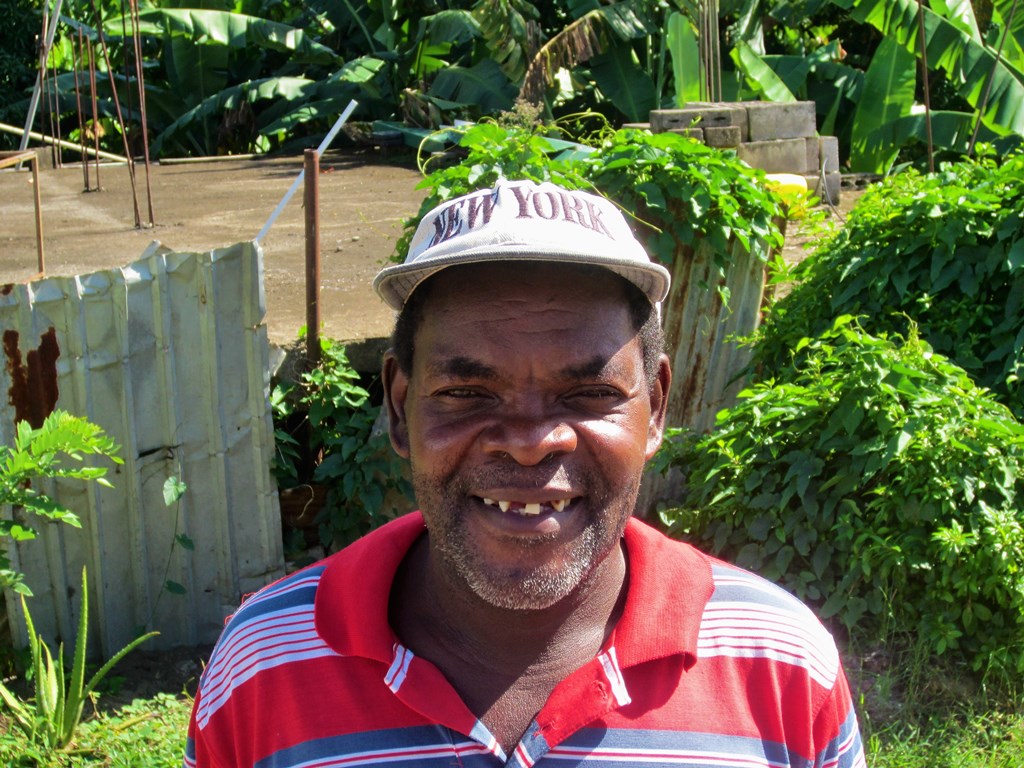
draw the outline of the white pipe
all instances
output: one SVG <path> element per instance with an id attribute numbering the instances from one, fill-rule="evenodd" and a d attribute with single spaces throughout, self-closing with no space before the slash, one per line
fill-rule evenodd
<path id="1" fill-rule="evenodd" d="M 0 122 L 0 131 L 23 136 L 23 144 L 27 145 L 28 139 L 38 140 L 48 144 L 57 144 L 66 149 L 82 152 L 83 146 L 32 131 L 27 132 L 21 128 Z M 89 146 L 83 149 L 91 155 L 118 162 L 128 162 L 127 158 L 101 150 L 95 150 Z"/>
<path id="2" fill-rule="evenodd" d="M 288 202 L 294 194 L 304 179 L 305 169 L 304 167 L 283 197 L 255 238 L 257 242 L 261 242 Z M 351 100 L 332 128 L 325 137 L 317 149 L 318 155 L 322 155 L 324 151 L 328 147 L 356 107 L 358 102 Z"/>
<path id="3" fill-rule="evenodd" d="M 54 0 L 54 8 L 49 20 L 49 26 L 46 32 L 44 44 L 39 60 L 40 64 L 35 85 L 31 99 L 19 151 L 25 151 L 26 149 L 38 106 L 41 90 L 43 74 L 49 52 L 52 46 L 62 6 L 64 0 Z"/>

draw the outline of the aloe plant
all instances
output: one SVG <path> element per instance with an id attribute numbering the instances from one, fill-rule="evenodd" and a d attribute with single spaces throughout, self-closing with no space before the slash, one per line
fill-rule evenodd
<path id="1" fill-rule="evenodd" d="M 63 750 L 71 743 L 81 718 L 85 702 L 108 673 L 122 658 L 139 645 L 159 633 L 154 631 L 138 637 L 115 654 L 86 681 L 85 674 L 88 625 L 87 569 L 83 568 L 81 586 L 82 601 L 70 675 L 65 673 L 62 642 L 55 658 L 42 636 L 37 634 L 24 595 L 22 602 L 30 644 L 35 695 L 29 702 L 22 699 L 0 682 L 0 699 L 10 713 L 12 722 L 25 733 L 30 742 L 48 750 Z"/>

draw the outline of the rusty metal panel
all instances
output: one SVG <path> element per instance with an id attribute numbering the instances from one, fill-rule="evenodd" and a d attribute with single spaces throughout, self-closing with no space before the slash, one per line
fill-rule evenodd
<path id="1" fill-rule="evenodd" d="M 45 524 L 39 538 L 13 547 L 10 555 L 35 595 L 29 602 L 38 628 L 54 638 L 74 636 L 81 567 L 88 566 L 93 651 L 109 656 L 145 628 L 162 632 L 150 648 L 212 643 L 242 597 L 283 574 L 284 566 L 276 492 L 269 471 L 274 445 L 269 402 L 269 348 L 265 324 L 261 249 L 253 242 L 202 254 L 172 253 L 155 244 L 136 262 L 123 268 L 74 277 L 49 278 L 0 290 L 0 320 L 6 364 L 0 372 L 0 390 L 6 394 L 0 414 L 0 440 L 12 443 L 15 420 L 58 408 L 86 417 L 104 428 L 120 446 L 123 463 L 108 474 L 113 490 L 81 482 L 49 483 L 44 490 L 80 516 L 83 529 Z M 162 490 L 165 480 L 176 475 L 188 486 L 176 507 L 165 507 Z M 18 602 L 8 595 L 7 608 L 19 633 L 24 631 Z M 177 541 L 183 534 L 195 545 L 192 551 Z"/>
<path id="2" fill-rule="evenodd" d="M 712 428 L 718 411 L 733 404 L 744 383 L 737 377 L 750 360 L 750 351 L 736 340 L 753 333 L 759 325 L 766 277 L 765 264 L 766 244 L 753 240 L 750 251 L 734 241 L 725 270 L 719 269 L 715 252 L 707 242 L 700 242 L 694 250 L 687 248 L 677 256 L 672 266 L 672 287 L 663 307 L 666 347 L 671 359 L 674 375 L 667 416 L 668 425 L 705 433 Z"/>

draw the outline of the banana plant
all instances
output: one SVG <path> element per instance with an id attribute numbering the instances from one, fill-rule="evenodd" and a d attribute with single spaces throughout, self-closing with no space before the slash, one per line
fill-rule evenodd
<path id="1" fill-rule="evenodd" d="M 974 109 L 980 111 L 983 124 L 994 134 L 1024 136 L 1024 58 L 1007 58 L 1007 50 L 997 59 L 996 52 L 982 36 L 961 3 L 945 2 L 924 9 L 925 47 L 929 66 L 945 72 L 947 81 Z M 849 11 L 854 19 L 870 25 L 905 48 L 916 57 L 919 50 L 917 0 L 833 0 L 834 4 Z M 987 90 L 990 94 L 987 103 L 982 103 L 982 96 Z"/>

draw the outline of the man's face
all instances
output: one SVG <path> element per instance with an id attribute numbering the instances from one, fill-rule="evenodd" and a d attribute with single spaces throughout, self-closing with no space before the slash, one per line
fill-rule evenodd
<path id="1" fill-rule="evenodd" d="M 567 597 L 616 547 L 635 503 L 643 465 L 660 444 L 669 376 L 667 360 L 663 358 L 657 380 L 649 387 L 622 283 L 612 275 L 594 274 L 570 267 L 519 264 L 462 266 L 435 275 L 416 336 L 412 371 L 406 377 L 391 358 L 384 367 L 395 450 L 411 459 L 414 488 L 428 528 L 431 550 L 451 577 L 491 604 L 508 609 L 541 609 Z"/>

